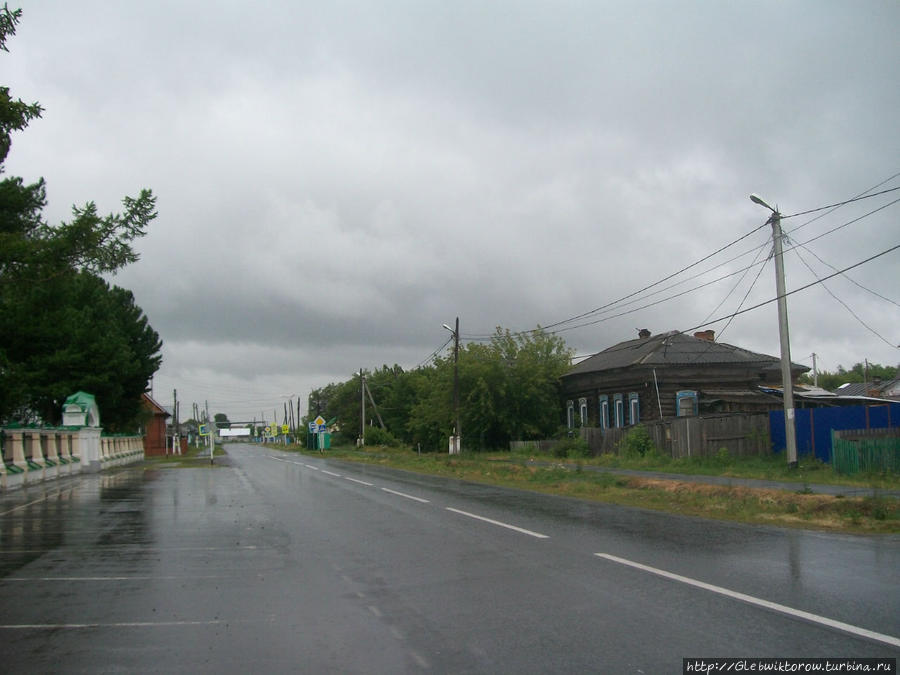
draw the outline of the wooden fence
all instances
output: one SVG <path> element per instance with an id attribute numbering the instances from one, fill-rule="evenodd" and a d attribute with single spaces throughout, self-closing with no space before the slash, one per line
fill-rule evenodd
<path id="1" fill-rule="evenodd" d="M 642 425 L 659 451 L 674 458 L 715 456 L 724 447 L 732 456 L 751 456 L 772 454 L 769 426 L 768 414 L 752 415 L 733 415 L 710 417 L 685 417 L 663 422 L 646 423 Z M 583 427 L 578 430 L 581 436 L 587 442 L 592 455 L 609 454 L 619 454 L 622 449 L 622 442 L 632 427 L 604 429 L 589 427 Z M 511 442 L 510 450 L 521 450 L 531 448 L 539 452 L 551 452 L 557 441 L 544 440 L 538 441 Z"/>

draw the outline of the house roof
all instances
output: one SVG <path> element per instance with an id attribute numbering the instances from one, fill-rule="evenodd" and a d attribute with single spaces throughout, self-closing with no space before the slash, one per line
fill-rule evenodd
<path id="1" fill-rule="evenodd" d="M 155 414 L 161 414 L 167 417 L 173 416 L 160 404 L 156 401 L 147 393 L 143 393 L 142 397 L 149 406 L 154 413 Z"/>
<path id="2" fill-rule="evenodd" d="M 780 360 L 773 356 L 757 353 L 728 344 L 690 336 L 676 330 L 644 338 L 640 338 L 619 343 L 600 352 L 573 367 L 565 376 L 639 366 L 656 367 L 679 365 L 757 365 L 763 370 L 779 368 Z M 792 364 L 792 369 L 809 370 L 803 366 Z"/>

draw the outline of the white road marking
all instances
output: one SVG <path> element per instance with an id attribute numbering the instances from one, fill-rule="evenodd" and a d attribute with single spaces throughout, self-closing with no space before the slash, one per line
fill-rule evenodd
<path id="1" fill-rule="evenodd" d="M 47 629 L 55 630 L 60 629 L 86 629 L 112 627 L 114 628 L 137 627 L 141 628 L 148 627 L 193 626 L 220 625 L 230 623 L 224 620 L 206 620 L 202 621 L 180 621 L 158 622 L 132 622 L 110 623 L 73 623 L 51 624 L 12 624 L 0 625 L 0 629 L 26 630 Z"/>
<path id="2" fill-rule="evenodd" d="M 335 477 L 341 477 L 341 474 L 335 473 L 321 468 L 321 472 L 328 475 Z"/>
<path id="3" fill-rule="evenodd" d="M 0 580 L 0 583 L 11 582 L 47 582 L 100 581 L 159 580 L 183 580 L 206 579 L 223 579 L 228 577 L 221 575 L 183 575 L 181 576 L 117 576 L 95 577 L 8 577 Z"/>
<path id="4" fill-rule="evenodd" d="M 900 638 L 875 632 L 856 626 L 759 598 L 656 568 L 633 561 L 604 553 L 595 553 L 596 556 L 660 576 L 684 583 L 751 604 L 784 614 L 816 623 L 858 636 L 888 644 L 900 648 Z"/>
<path id="5" fill-rule="evenodd" d="M 401 497 L 416 501 L 422 503 L 430 503 L 429 500 L 417 497 L 400 492 L 386 488 L 382 487 L 381 490 Z"/>
<path id="6" fill-rule="evenodd" d="M 350 477 L 344 476 L 345 479 L 365 486 L 374 486 L 374 484 L 372 483 L 356 479 Z"/>
<path id="7" fill-rule="evenodd" d="M 318 471 L 319 469 L 319 467 L 312 465 L 308 464 L 304 464 L 305 467 Z"/>
<path id="8" fill-rule="evenodd" d="M 537 538 L 543 539 L 550 538 L 546 535 L 529 530 L 503 522 L 494 520 L 481 516 L 449 507 L 444 507 L 449 511 L 472 518 L 522 533 Z"/>

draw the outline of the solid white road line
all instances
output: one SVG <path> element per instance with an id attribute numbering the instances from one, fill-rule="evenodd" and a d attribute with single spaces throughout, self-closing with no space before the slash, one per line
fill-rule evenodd
<path id="1" fill-rule="evenodd" d="M 801 610 L 796 609 L 725 588 L 714 585 L 605 553 L 595 553 L 596 556 L 660 576 L 677 581 L 784 614 L 816 623 L 858 636 L 888 644 L 900 648 L 900 638 L 888 635 L 882 634 Z"/>
<path id="2" fill-rule="evenodd" d="M 550 538 L 546 535 L 505 523 L 474 514 L 459 510 L 450 507 L 446 507 L 446 510 L 462 515 L 519 532 L 537 538 L 543 539 Z"/>
<path id="3" fill-rule="evenodd" d="M 119 576 L 97 577 L 9 577 L 0 580 L 0 583 L 13 582 L 73 582 L 77 581 L 88 582 L 111 581 L 127 581 L 138 580 L 142 581 L 155 580 L 183 580 L 206 579 L 223 579 L 228 577 L 221 575 L 195 575 L 191 576 L 184 575 L 180 576 Z"/>
<path id="4" fill-rule="evenodd" d="M 222 625 L 230 622 L 223 620 L 208 620 L 204 621 L 180 621 L 158 622 L 132 622 L 110 623 L 73 623 L 51 624 L 10 624 L 0 625 L 0 629 L 36 630 L 41 629 L 83 629 L 113 627 L 114 628 L 137 627 L 141 628 L 148 627 L 193 626 Z"/>
<path id="5" fill-rule="evenodd" d="M 422 503 L 430 503 L 429 500 L 413 496 L 400 492 L 386 488 L 382 487 L 381 490 L 404 498 L 416 501 Z"/>

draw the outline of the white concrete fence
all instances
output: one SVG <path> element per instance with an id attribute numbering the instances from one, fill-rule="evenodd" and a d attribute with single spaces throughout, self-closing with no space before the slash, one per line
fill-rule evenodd
<path id="1" fill-rule="evenodd" d="M 81 472 L 97 472 L 109 468 L 137 462 L 145 459 L 142 436 L 102 436 L 99 428 L 93 427 L 71 428 L 36 428 L 2 428 L 3 461 L 0 465 L 0 490 L 6 490 Z"/>

